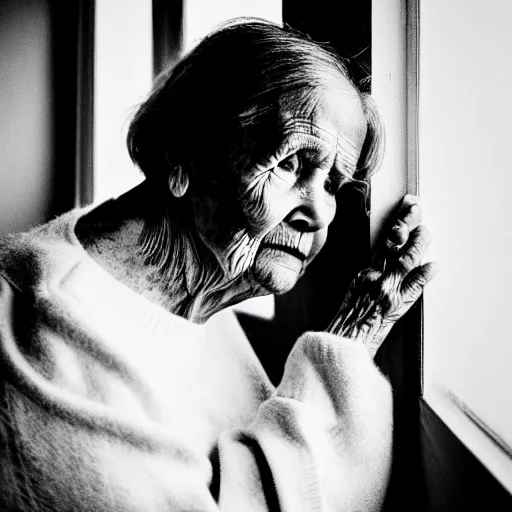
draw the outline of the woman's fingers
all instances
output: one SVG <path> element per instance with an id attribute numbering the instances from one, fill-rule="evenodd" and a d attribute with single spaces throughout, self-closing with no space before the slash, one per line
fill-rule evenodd
<path id="1" fill-rule="evenodd" d="M 411 234 L 407 243 L 403 249 L 403 253 L 398 260 L 398 268 L 405 274 L 413 270 L 414 268 L 419 266 L 430 244 L 431 238 L 430 232 L 427 227 L 423 225 L 419 225 Z"/>
<path id="2" fill-rule="evenodd" d="M 422 218 L 422 212 L 418 202 L 417 196 L 407 194 L 403 199 L 397 214 L 397 220 L 391 229 L 386 242 L 387 248 L 395 251 L 400 249 L 407 241 L 411 232 L 414 231 L 421 222 Z"/>
<path id="3" fill-rule="evenodd" d="M 409 234 L 409 229 L 406 223 L 399 221 L 392 228 L 388 237 L 385 242 L 386 248 L 393 251 L 397 250 L 405 244 L 408 238 Z"/>
<path id="4" fill-rule="evenodd" d="M 422 223 L 422 212 L 416 196 L 406 195 L 396 213 L 394 224 L 372 267 L 361 272 L 354 278 L 340 310 L 328 330 L 341 336 L 362 341 L 374 355 L 392 327 L 409 309 L 420 296 L 425 285 L 435 276 L 436 263 L 421 264 L 430 243 L 430 232 Z"/>
<path id="5" fill-rule="evenodd" d="M 417 195 L 411 194 L 405 194 L 402 199 L 402 201 L 400 209 L 405 209 L 409 208 L 414 205 L 418 205 L 419 203 L 419 198 Z"/>
<path id="6" fill-rule="evenodd" d="M 409 272 L 402 282 L 401 289 L 403 300 L 407 303 L 414 303 L 420 296 L 425 285 L 432 280 L 435 275 L 438 264 L 434 262 L 430 262 L 415 268 Z"/>
<path id="7" fill-rule="evenodd" d="M 401 203 L 393 217 L 395 218 L 393 225 L 387 232 L 383 246 L 378 249 L 373 260 L 375 268 L 384 271 L 397 257 L 410 238 L 410 234 L 420 225 L 422 218 L 422 212 L 418 202 L 418 197 L 407 193 L 403 198 Z"/>

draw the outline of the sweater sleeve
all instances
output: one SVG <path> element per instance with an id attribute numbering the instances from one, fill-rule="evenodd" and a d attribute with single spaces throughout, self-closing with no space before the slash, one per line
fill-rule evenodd
<path id="1" fill-rule="evenodd" d="M 245 429 L 224 431 L 218 441 L 218 464 L 211 464 L 206 456 L 197 457 L 193 447 L 183 446 L 173 433 L 156 428 L 153 424 L 140 423 L 54 386 L 54 375 L 44 375 L 34 369 L 26 347 L 33 329 L 24 326 L 22 339 L 14 324 L 25 325 L 27 308 L 33 309 L 32 302 L 16 298 L 7 282 L 0 279 L 0 477 L 0 509 L 13 511 L 38 510 L 66 511 L 181 512 L 249 512 L 376 511 L 380 509 L 387 485 L 391 458 L 392 418 L 390 385 L 378 371 L 363 345 L 325 333 L 307 333 L 299 338 L 288 358 L 282 381 L 270 398 L 261 404 L 252 422 Z M 38 325 L 42 341 L 64 335 L 41 321 Z M 67 353 L 53 352 L 52 357 L 62 357 Z"/>
<path id="2" fill-rule="evenodd" d="M 299 338 L 287 361 L 283 378 L 274 395 L 260 406 L 257 416 L 249 429 L 241 432 L 225 433 L 220 439 L 221 483 L 219 504 L 223 512 L 242 510 L 260 511 L 277 510 L 284 512 L 307 511 L 377 511 L 381 508 L 387 486 L 391 461 L 392 429 L 392 399 L 389 383 L 376 368 L 363 345 L 327 333 L 310 332 Z"/>

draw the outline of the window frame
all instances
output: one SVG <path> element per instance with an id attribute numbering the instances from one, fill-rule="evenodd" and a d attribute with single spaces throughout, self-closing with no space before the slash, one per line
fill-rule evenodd
<path id="1" fill-rule="evenodd" d="M 512 482 L 512 447 L 508 446 L 484 421 L 459 398 L 451 392 L 431 391 L 425 397 L 424 370 L 424 345 L 429 341 L 424 339 L 423 313 L 417 326 L 420 330 L 421 344 L 418 356 L 421 360 L 420 375 L 420 422 L 426 423 L 425 417 L 435 418 L 440 438 L 447 435 L 443 430 L 449 430 L 451 434 L 462 445 L 460 459 L 464 458 L 468 462 L 460 469 L 468 480 L 476 473 L 488 475 L 489 494 L 493 494 L 512 508 Z M 421 114 L 420 75 L 421 41 L 419 36 L 420 22 L 421 0 L 407 0 L 408 8 L 411 14 L 411 23 L 416 25 L 416 30 L 412 27 L 408 27 L 407 35 L 411 61 L 408 59 L 410 82 L 408 86 L 408 98 L 410 102 L 408 113 L 408 137 L 410 153 L 408 181 L 411 185 L 411 194 L 415 187 L 420 194 L 421 172 L 419 154 L 420 150 L 419 127 L 419 118 Z M 446 456 L 453 457 L 454 452 L 449 452 Z"/>
<path id="2" fill-rule="evenodd" d="M 406 439 L 398 441 L 406 447 L 407 452 L 401 461 L 406 472 L 402 474 L 400 503 L 421 503 L 422 510 L 457 510 L 477 504 L 496 507 L 512 507 L 512 497 L 478 455 L 460 429 L 454 428 L 456 415 L 460 419 L 464 416 L 473 431 L 473 440 L 487 438 L 489 443 L 500 446 L 500 441 L 486 425 L 462 403 L 456 399 L 433 402 L 424 398 L 424 316 L 423 299 L 421 299 L 398 325 L 391 336 L 406 338 L 406 345 L 397 344 L 389 350 L 388 357 L 397 358 L 401 367 L 402 385 L 405 390 L 401 398 L 404 413 L 402 419 Z M 421 196 L 420 141 L 419 136 L 420 96 L 420 61 L 421 57 L 420 36 L 420 16 L 421 0 L 397 0 L 394 7 L 402 10 L 401 47 L 406 68 L 406 77 L 402 94 L 406 97 L 404 117 L 402 124 L 406 131 L 402 148 L 406 156 L 406 168 L 394 170 L 402 173 L 401 180 L 406 192 Z M 372 241 L 376 239 L 375 233 L 381 226 L 377 220 L 372 227 L 373 233 Z M 378 182 L 371 187 L 374 194 L 379 194 Z M 443 474 L 449 485 L 437 476 Z M 511 458 L 512 453 L 506 453 L 507 457 Z"/>
<path id="3" fill-rule="evenodd" d="M 78 0 L 77 70 L 76 117 L 76 137 L 75 182 L 74 197 L 75 207 L 83 207 L 92 203 L 94 186 L 93 174 L 94 110 L 94 70 L 95 10 L 95 0 Z"/>

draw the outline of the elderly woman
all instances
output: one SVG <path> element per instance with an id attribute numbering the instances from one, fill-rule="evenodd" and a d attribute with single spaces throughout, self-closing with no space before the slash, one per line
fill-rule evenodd
<path id="1" fill-rule="evenodd" d="M 290 291 L 323 245 L 336 209 L 336 193 L 342 186 L 363 185 L 378 164 L 381 144 L 378 116 L 370 98 L 357 90 L 341 60 L 325 48 L 288 29 L 257 21 L 230 23 L 207 37 L 171 71 L 161 77 L 133 120 L 128 134 L 128 152 L 147 177 L 140 186 L 95 208 L 77 209 L 25 234 L 9 237 L 0 245 L 0 401 L 0 509 L 12 511 L 335 511 L 377 511 L 381 506 L 389 477 L 392 421 L 390 386 L 371 360 L 393 323 L 411 306 L 433 274 L 433 265 L 420 263 L 426 240 L 415 198 L 407 196 L 376 267 L 358 274 L 329 332 L 307 332 L 299 338 L 289 356 L 281 383 L 274 389 L 228 307 L 246 298 Z"/>

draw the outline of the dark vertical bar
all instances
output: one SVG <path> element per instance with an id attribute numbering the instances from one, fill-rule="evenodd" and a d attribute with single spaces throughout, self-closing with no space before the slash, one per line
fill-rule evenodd
<path id="1" fill-rule="evenodd" d="M 354 80 L 358 83 L 363 83 L 368 91 L 370 86 L 371 62 L 371 0 L 355 0 L 345 1 L 317 0 L 313 2 L 306 0 L 283 0 L 283 19 L 284 23 L 310 36 L 317 41 L 329 43 L 341 56 L 350 60 L 354 71 Z"/>
<path id="2" fill-rule="evenodd" d="M 78 54 L 77 49 L 79 22 L 79 4 L 77 0 L 70 1 L 62 0 L 50 0 L 49 5 L 51 17 L 51 70 L 52 92 L 52 114 L 51 118 L 53 135 L 52 168 L 53 179 L 52 196 L 50 216 L 56 216 L 74 207 L 75 203 L 75 171 L 77 128 L 77 62 Z"/>
<path id="3" fill-rule="evenodd" d="M 337 198 L 337 211 L 334 221 L 329 227 L 329 235 L 326 245 L 299 282 L 290 293 L 276 297 L 276 317 L 288 334 L 288 344 L 293 344 L 297 336 L 306 330 L 321 330 L 327 327 L 340 307 L 350 282 L 357 272 L 369 264 L 370 238 L 370 227 L 362 192 L 343 188 Z M 365 90 L 369 90 L 369 78 L 371 67 L 371 0 L 344 2 L 333 2 L 329 0 L 318 0 L 313 3 L 307 0 L 283 0 L 283 20 L 284 24 L 307 35 L 316 41 L 329 44 L 342 58 L 350 61 L 354 74 L 353 78 L 356 83 L 363 83 Z"/>
<path id="4" fill-rule="evenodd" d="M 168 67 L 174 65 L 181 55 L 183 47 L 183 0 L 153 0 L 152 4 L 153 14 L 153 68 L 154 76 L 158 75 Z"/>
<path id="5" fill-rule="evenodd" d="M 94 38 L 95 4 L 94 0 L 78 0 L 79 4 L 78 25 L 78 39 L 77 46 L 78 50 L 77 63 L 77 99 L 76 106 L 77 110 L 76 127 L 77 136 L 76 143 L 75 206 L 83 206 L 89 204 L 93 201 L 93 148 L 94 96 Z"/>

